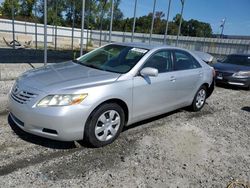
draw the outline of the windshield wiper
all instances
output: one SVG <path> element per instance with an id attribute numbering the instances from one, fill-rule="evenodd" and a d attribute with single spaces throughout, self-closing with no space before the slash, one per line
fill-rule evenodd
<path id="1" fill-rule="evenodd" d="M 72 60 L 72 62 L 83 65 L 84 66 L 96 69 L 100 70 L 104 70 L 102 69 L 101 68 L 91 64 L 86 64 L 80 61 L 75 59 L 76 60 Z"/>
<path id="2" fill-rule="evenodd" d="M 72 61 L 72 62 L 80 64 L 82 64 L 82 62 L 78 61 L 80 60 L 75 59 L 73 60 Z"/>
<path id="3" fill-rule="evenodd" d="M 90 64 L 82 64 L 88 67 L 92 68 L 103 71 L 107 71 L 106 70 L 100 67 Z"/>

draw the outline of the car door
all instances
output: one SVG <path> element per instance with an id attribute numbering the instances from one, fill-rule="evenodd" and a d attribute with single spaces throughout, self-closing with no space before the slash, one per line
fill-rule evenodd
<path id="1" fill-rule="evenodd" d="M 192 101 L 195 94 L 200 86 L 201 79 L 203 75 L 202 67 L 199 63 L 192 55 L 185 51 L 181 50 L 173 50 L 174 62 L 173 72 L 175 73 L 175 80 L 176 78 L 175 86 L 177 91 L 176 94 L 176 100 L 177 98 L 179 104 L 182 105 L 189 104 L 191 100 Z"/>
<path id="2" fill-rule="evenodd" d="M 158 76 L 154 77 L 147 77 L 149 76 L 144 77 L 139 74 L 133 78 L 133 116 L 135 120 L 140 120 L 145 118 L 151 116 L 172 110 L 176 104 L 175 99 L 176 94 L 175 85 L 174 73 L 172 71 L 173 68 L 172 53 L 170 50 L 162 50 L 153 54 L 145 63 L 140 70 L 146 67 L 150 67 L 158 69 Z"/>

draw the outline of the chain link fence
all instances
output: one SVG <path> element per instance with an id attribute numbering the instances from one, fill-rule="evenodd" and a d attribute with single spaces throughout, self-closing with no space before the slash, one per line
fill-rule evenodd
<path id="1" fill-rule="evenodd" d="M 183 36 L 179 37 L 178 47 L 186 48 L 190 50 L 203 51 L 212 54 L 217 57 L 222 57 L 229 54 L 236 53 L 246 53 L 250 54 L 250 40 L 233 39 L 211 38 L 191 37 Z M 43 24 L 37 24 L 29 22 L 15 21 L 15 30 L 16 40 L 22 44 L 30 43 L 30 48 L 35 48 L 37 42 L 39 48 L 43 49 L 44 37 L 44 28 Z M 50 47 L 52 50 L 57 42 L 57 49 L 72 49 L 72 28 L 68 27 L 61 27 L 57 26 L 57 32 L 55 32 L 55 26 L 51 25 L 48 25 L 47 30 L 47 40 L 49 49 Z M 85 28 L 83 35 L 83 43 L 85 47 L 95 48 L 99 46 L 104 44 L 109 43 L 110 36 L 108 31 L 103 30 L 100 38 L 100 31 L 96 30 L 86 30 Z M 0 47 L 7 47 L 6 42 L 12 41 L 12 20 L 4 19 L 0 19 Z M 112 42 L 131 42 L 132 34 L 131 32 L 120 32 L 112 31 Z M 79 50 L 81 41 L 81 29 L 74 28 L 73 32 L 73 50 Z M 150 43 L 150 34 L 140 33 L 134 33 L 133 38 L 133 42 L 146 43 Z M 155 44 L 162 45 L 164 42 L 164 35 L 152 34 L 151 44 Z M 166 39 L 167 45 L 174 46 L 176 45 L 176 40 L 177 36 L 168 35 Z"/>

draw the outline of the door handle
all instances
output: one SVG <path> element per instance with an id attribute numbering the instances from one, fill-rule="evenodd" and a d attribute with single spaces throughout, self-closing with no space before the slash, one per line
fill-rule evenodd
<path id="1" fill-rule="evenodd" d="M 199 71 L 199 76 L 202 76 L 203 74 L 203 72 L 201 71 Z"/>
<path id="2" fill-rule="evenodd" d="M 175 82 L 176 80 L 175 76 L 171 76 L 170 79 L 170 81 Z"/>

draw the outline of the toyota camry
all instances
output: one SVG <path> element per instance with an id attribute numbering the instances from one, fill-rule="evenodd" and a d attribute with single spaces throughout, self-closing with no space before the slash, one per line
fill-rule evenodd
<path id="1" fill-rule="evenodd" d="M 69 62 L 53 64 L 26 72 L 17 79 L 10 92 L 9 97 L 9 108 L 10 112 L 9 116 L 16 125 L 25 131 L 36 135 L 56 140 L 67 141 L 83 140 L 95 147 L 100 147 L 111 143 L 116 139 L 124 127 L 145 119 L 184 107 L 188 107 L 194 111 L 198 111 L 202 109 L 205 104 L 206 99 L 210 96 L 213 90 L 213 78 L 215 74 L 213 68 L 208 65 L 197 55 L 187 50 L 168 46 L 157 46 L 144 44 L 124 43 L 115 43 L 103 46 L 84 55 L 75 60 Z"/>

